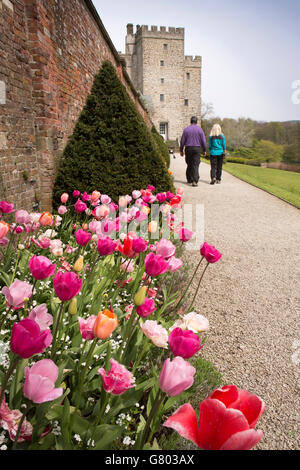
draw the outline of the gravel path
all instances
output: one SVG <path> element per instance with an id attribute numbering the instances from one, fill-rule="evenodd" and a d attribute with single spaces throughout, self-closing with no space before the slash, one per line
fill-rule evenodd
<path id="1" fill-rule="evenodd" d="M 221 185 L 210 186 L 209 165 L 201 162 L 199 186 L 194 188 L 185 184 L 185 160 L 178 156 L 170 162 L 176 185 L 184 187 L 184 202 L 195 204 L 203 203 L 205 212 L 205 241 L 215 246 L 223 255 L 221 260 L 206 271 L 194 311 L 206 315 L 210 322 L 210 331 L 203 353 L 205 358 L 211 361 L 223 375 L 225 383 L 232 383 L 260 396 L 266 402 L 266 410 L 257 427 L 263 430 L 265 436 L 255 449 L 300 449 L 300 326 L 299 322 L 300 300 L 300 210 L 224 172 Z M 186 252 L 195 265 L 199 257 L 197 252 Z"/>

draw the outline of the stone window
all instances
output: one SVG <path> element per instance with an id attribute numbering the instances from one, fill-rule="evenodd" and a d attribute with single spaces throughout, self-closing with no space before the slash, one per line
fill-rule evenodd
<path id="1" fill-rule="evenodd" d="M 164 123 L 160 123 L 160 134 L 165 134 L 166 132 L 166 124 Z"/>
<path id="2" fill-rule="evenodd" d="M 164 50 L 167 50 L 168 48 L 168 44 L 164 44 Z"/>
<path id="3" fill-rule="evenodd" d="M 161 82 L 163 85 L 164 81 L 164 78 L 161 78 Z"/>
<path id="4" fill-rule="evenodd" d="M 187 106 L 188 106 L 189 102 L 189 100 L 187 99 L 184 100 L 184 105 Z"/>
<path id="5" fill-rule="evenodd" d="M 164 94 L 160 94 L 160 101 L 163 102 L 164 102 L 164 97 L 165 99 Z"/>
<path id="6" fill-rule="evenodd" d="M 161 60 L 160 62 L 160 66 L 164 66 L 164 60 Z"/>
<path id="7" fill-rule="evenodd" d="M 190 72 L 187 72 L 186 75 L 187 80 L 190 80 Z"/>

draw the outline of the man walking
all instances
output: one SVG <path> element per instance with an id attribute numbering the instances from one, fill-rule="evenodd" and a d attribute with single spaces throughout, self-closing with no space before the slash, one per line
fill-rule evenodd
<path id="1" fill-rule="evenodd" d="M 184 147 L 185 149 L 185 159 L 187 164 L 187 168 L 186 173 L 187 183 L 193 186 L 198 186 L 199 176 L 199 169 L 201 153 L 201 149 L 202 147 L 205 157 L 207 148 L 206 139 L 204 133 L 201 127 L 197 125 L 197 117 L 193 116 L 191 119 L 191 125 L 185 128 L 182 135 L 180 145 L 180 154 L 183 158 L 184 154 Z"/>

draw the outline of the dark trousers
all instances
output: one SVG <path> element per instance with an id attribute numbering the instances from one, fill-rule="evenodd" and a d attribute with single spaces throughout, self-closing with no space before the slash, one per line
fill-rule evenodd
<path id="1" fill-rule="evenodd" d="M 210 156 L 211 168 L 211 180 L 213 180 L 217 179 L 217 180 L 221 181 L 222 174 L 223 156 L 223 155 L 214 156 L 212 155 Z"/>
<path id="2" fill-rule="evenodd" d="M 185 159 L 187 166 L 186 174 L 187 182 L 190 183 L 194 183 L 192 182 L 198 183 L 199 179 L 199 170 L 201 151 L 201 147 L 186 147 L 185 150 Z"/>

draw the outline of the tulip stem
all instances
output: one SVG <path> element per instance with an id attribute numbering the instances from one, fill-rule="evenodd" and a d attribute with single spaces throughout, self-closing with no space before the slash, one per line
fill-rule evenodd
<path id="1" fill-rule="evenodd" d="M 12 450 L 15 450 L 18 442 L 19 434 L 20 436 L 22 426 L 27 414 L 32 408 L 31 406 L 27 406 L 23 414 L 19 423 L 19 424 L 16 435 L 12 448 Z"/>
<path id="2" fill-rule="evenodd" d="M 83 370 L 82 374 L 80 376 L 78 397 L 76 401 L 76 403 L 74 415 L 75 417 L 76 412 L 78 409 L 80 405 L 80 400 L 81 400 L 83 384 L 85 377 L 87 369 L 88 369 L 91 358 L 97 344 L 98 340 L 98 338 L 94 338 L 94 339 L 89 349 L 87 356 L 86 363 Z M 79 373 L 80 374 L 80 370 Z"/>
<path id="3" fill-rule="evenodd" d="M 145 427 L 144 431 L 140 448 L 140 450 L 143 450 L 143 448 L 146 442 L 148 437 L 151 424 L 152 421 L 154 417 L 165 397 L 165 394 L 159 389 L 153 405 Z"/>
<path id="4" fill-rule="evenodd" d="M 16 273 L 17 267 L 19 263 L 20 254 L 20 250 L 18 250 L 17 257 L 14 270 L 11 281 L 11 285 L 13 283 Z"/>
<path id="5" fill-rule="evenodd" d="M 56 323 L 55 330 L 53 338 L 52 346 L 51 359 L 53 359 L 55 352 L 55 347 L 57 336 L 58 331 L 61 321 L 64 308 L 65 302 L 62 302 L 60 308 Z"/>
<path id="6" fill-rule="evenodd" d="M 16 356 L 11 362 L 7 373 L 1 386 L 0 407 L 2 404 L 2 402 L 5 394 L 5 390 L 9 379 L 17 365 L 18 361 L 19 361 L 20 357 Z"/>
<path id="7" fill-rule="evenodd" d="M 201 276 L 199 281 L 198 286 L 195 293 L 192 301 L 188 309 L 188 312 L 190 312 L 193 307 L 194 303 L 200 287 L 201 282 L 207 268 L 208 268 L 209 264 L 208 262 L 204 269 Z"/>
<path id="8" fill-rule="evenodd" d="M 202 262 L 204 258 L 205 257 L 202 257 L 195 270 L 185 290 L 180 299 L 175 308 L 175 310 L 177 310 L 181 304 L 192 282 Z"/>

